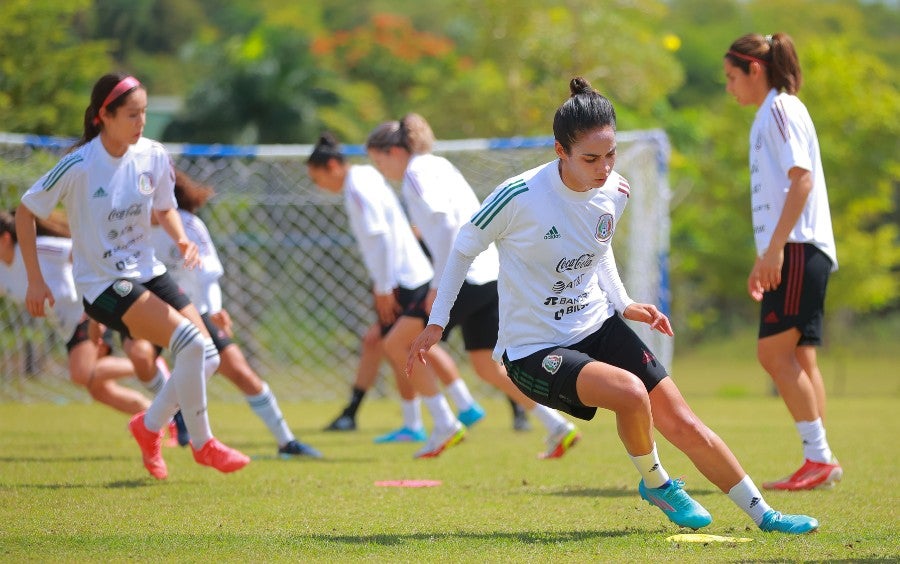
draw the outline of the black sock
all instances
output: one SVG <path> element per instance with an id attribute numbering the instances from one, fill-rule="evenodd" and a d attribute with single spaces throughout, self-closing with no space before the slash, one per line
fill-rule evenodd
<path id="1" fill-rule="evenodd" d="M 358 410 L 365 394 L 366 394 L 366 390 L 353 387 L 350 402 L 344 410 L 343 414 L 355 419 L 357 410 Z"/>
<path id="2" fill-rule="evenodd" d="M 514 416 L 524 415 L 524 411 L 518 403 L 517 403 L 511 398 L 508 395 L 507 398 L 511 406 L 512 410 Z"/>

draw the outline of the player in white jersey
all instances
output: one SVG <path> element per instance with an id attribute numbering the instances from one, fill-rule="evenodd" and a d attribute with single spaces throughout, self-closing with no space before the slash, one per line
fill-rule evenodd
<path id="1" fill-rule="evenodd" d="M 805 462 L 789 477 L 763 484 L 766 489 L 803 490 L 832 487 L 843 477 L 843 470 L 833 455 L 825 431 L 826 392 L 817 361 L 816 347 L 821 344 L 826 289 L 829 276 L 838 266 L 825 180 L 815 127 L 805 106 L 796 95 L 801 85 L 801 70 L 793 42 L 788 35 L 779 33 L 769 36 L 747 34 L 736 40 L 725 54 L 723 64 L 728 90 L 740 104 L 758 107 L 750 133 L 749 155 L 751 190 L 751 208 L 757 255 L 747 283 L 750 296 L 761 303 L 757 357 L 770 376 L 789 410 L 801 439 Z"/>
<path id="2" fill-rule="evenodd" d="M 206 224 L 196 213 L 215 193 L 211 187 L 198 183 L 182 170 L 176 169 L 174 191 L 182 223 L 187 237 L 198 246 L 200 268 L 185 269 L 180 250 L 173 239 L 158 225 L 152 229 L 152 239 L 156 254 L 178 285 L 196 306 L 219 353 L 220 361 L 217 371 L 229 380 L 243 393 L 248 404 L 276 439 L 278 446 L 277 454 L 284 458 L 301 457 L 322 458 L 321 453 L 309 445 L 298 441 L 286 423 L 274 393 L 248 363 L 240 347 L 234 341 L 231 317 L 223 306 L 222 291 L 218 281 L 225 272 Z M 179 437 L 182 446 L 187 444 L 187 437 Z"/>
<path id="3" fill-rule="evenodd" d="M 166 273 L 164 265 L 156 259 L 150 239 L 152 214 L 176 241 L 189 268 L 198 263 L 197 246 L 187 238 L 177 212 L 173 190 L 174 176 L 169 156 L 162 145 L 141 136 L 146 120 L 147 94 L 138 79 L 119 73 L 103 75 L 94 85 L 84 119 L 84 133 L 74 148 L 24 194 L 16 214 L 17 232 L 28 279 L 26 307 L 33 316 L 44 316 L 46 301 L 52 306 L 55 298 L 44 280 L 37 257 L 35 218 L 47 217 L 59 203 L 67 210 L 72 231 L 74 279 L 89 317 L 128 336 L 147 340 L 160 347 L 170 346 L 174 357 L 172 374 L 146 411 L 134 416 L 128 426 L 140 447 L 145 468 L 157 479 L 165 479 L 169 474 L 160 450 L 162 431 L 180 407 L 191 438 L 194 461 L 228 473 L 247 465 L 250 458 L 215 439 L 209 425 L 206 401 L 206 375 L 213 374 L 220 358 L 198 312 Z"/>
<path id="4" fill-rule="evenodd" d="M 349 419 L 355 429 L 355 413 L 363 394 L 374 382 L 382 353 L 382 338 L 392 330 L 398 318 L 405 316 L 424 320 L 427 316 L 423 306 L 433 274 L 432 266 L 412 229 L 396 196 L 381 174 L 371 165 L 351 165 L 347 163 L 334 136 L 326 133 L 320 139 L 307 162 L 308 173 L 317 186 L 332 193 L 342 194 L 350 226 L 371 279 L 377 320 L 366 332 L 351 401 L 335 423 Z M 392 366 L 401 403 L 403 427 L 375 438 L 377 443 L 420 441 L 427 439 L 421 415 L 420 398 L 406 376 L 402 362 Z M 465 383 L 459 376 L 454 361 L 441 347 L 435 347 L 429 354 L 430 367 L 448 389 L 461 411 L 461 419 L 468 413 L 482 413 L 481 409 L 471 396 Z"/>
<path id="5" fill-rule="evenodd" d="M 426 302 L 426 309 L 430 311 L 440 276 L 445 267 L 458 231 L 479 208 L 480 202 L 471 187 L 456 167 L 446 159 L 431 153 L 435 138 L 430 126 L 423 117 L 413 113 L 400 120 L 382 123 L 369 135 L 366 145 L 370 158 L 388 179 L 401 182 L 402 193 L 412 221 L 419 226 L 424 242 L 431 253 L 435 274 Z M 548 430 L 546 451 L 539 455 L 543 458 L 559 458 L 580 439 L 580 433 L 575 425 L 553 410 L 537 403 L 521 392 L 509 378 L 504 367 L 491 356 L 498 339 L 499 313 L 497 283 L 499 264 L 496 248 L 491 244 L 468 267 L 458 300 L 447 321 L 444 339 L 455 326 L 461 327 L 465 347 L 476 373 L 485 381 L 495 386 L 536 416 Z M 411 343 L 425 325 L 416 318 L 391 335 L 386 344 L 389 356 L 395 356 L 405 363 Z M 453 440 L 455 436 L 435 433 L 420 453 L 441 452 L 444 441 Z"/>
<path id="6" fill-rule="evenodd" d="M 690 458 L 700 472 L 724 492 L 764 530 L 801 533 L 818 528 L 817 520 L 803 515 L 784 515 L 770 508 L 725 443 L 694 414 L 665 368 L 622 318 L 645 323 L 668 336 L 673 334 L 669 319 L 653 305 L 631 301 L 620 280 L 612 250 L 612 238 L 630 193 L 628 183 L 613 170 L 616 157 L 615 112 L 611 103 L 579 76 L 570 81 L 571 96 L 556 111 L 553 128 L 558 159 L 502 183 L 458 234 L 426 328 L 413 343 L 408 361 L 409 368 L 424 361 L 420 354 L 440 339 L 454 302 L 473 259 L 495 242 L 500 256 L 501 328 L 496 354 L 503 360 L 513 381 L 530 398 L 583 419 L 592 419 L 598 406 L 614 412 L 621 441 L 641 477 L 638 488 L 641 497 L 662 510 L 676 524 L 696 529 L 710 524 L 711 515 L 685 492 L 682 480 L 671 480 L 657 455 L 652 426 Z"/>
<path id="7" fill-rule="evenodd" d="M 73 383 L 85 388 L 93 399 L 123 413 L 133 415 L 146 409 L 151 401 L 136 390 L 118 384 L 116 380 L 134 375 L 152 393 L 158 393 L 168 376 L 168 368 L 148 341 L 124 340 L 123 347 L 129 358 L 113 356 L 112 331 L 107 331 L 99 338 L 91 338 L 89 327 L 90 322 L 76 289 L 72 272 L 70 231 L 64 218 L 54 217 L 38 221 L 36 243 L 38 260 L 46 282 L 55 297 L 52 315 L 61 334 L 68 337 L 66 344 L 69 376 Z M 17 242 L 14 214 L 0 211 L 0 295 L 4 295 L 16 302 L 24 304 L 27 290 L 27 274 Z"/>

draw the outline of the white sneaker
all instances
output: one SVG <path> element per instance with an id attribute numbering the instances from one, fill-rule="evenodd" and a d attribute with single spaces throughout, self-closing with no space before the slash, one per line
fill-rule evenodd
<path id="1" fill-rule="evenodd" d="M 421 449 L 414 454 L 414 458 L 427 458 L 436 457 L 441 454 L 444 450 L 461 442 L 464 438 L 466 433 L 466 429 L 464 425 L 458 421 L 454 421 L 451 427 L 443 430 L 439 430 L 435 429 L 431 434 L 426 443 Z"/>
<path id="2" fill-rule="evenodd" d="M 557 429 L 549 434 L 546 440 L 547 450 L 538 454 L 538 458 L 543 459 L 547 459 L 560 458 L 572 447 L 578 442 L 581 437 L 580 430 L 572 423 L 568 421 L 558 426 Z"/>

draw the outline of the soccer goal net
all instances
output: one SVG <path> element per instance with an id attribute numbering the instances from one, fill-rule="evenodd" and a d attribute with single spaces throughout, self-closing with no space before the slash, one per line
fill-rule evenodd
<path id="1" fill-rule="evenodd" d="M 176 165 L 198 180 L 214 187 L 218 194 L 199 212 L 209 228 L 227 272 L 221 282 L 225 306 L 235 324 L 235 338 L 256 370 L 285 400 L 332 399 L 345 396 L 356 369 L 361 335 L 374 318 L 369 279 L 349 228 L 341 199 L 318 190 L 306 175 L 305 159 L 313 147 L 306 145 L 249 146 L 200 146 L 168 145 Z M 662 130 L 619 132 L 617 170 L 629 180 L 632 189 L 629 204 L 614 240 L 617 262 L 627 289 L 634 300 L 656 304 L 669 313 L 669 290 L 667 272 L 669 230 L 668 139 Z M 0 295 L 0 401 L 63 401 L 87 398 L 83 391 L 68 383 L 65 344 L 70 335 L 61 335 L 48 320 L 31 318 L 22 306 Z M 434 151 L 455 163 L 482 199 L 504 179 L 555 158 L 552 137 L 438 141 Z M 23 192 L 43 173 L 51 168 L 71 141 L 0 133 L 0 205 L 5 209 L 16 207 Z M 633 325 L 663 363 L 671 367 L 673 340 L 646 330 L 646 325 Z M 468 381 L 485 393 L 492 393 L 472 376 L 458 335 L 453 335 L 448 344 Z M 364 147 L 348 145 L 343 148 L 353 161 L 365 162 Z"/>

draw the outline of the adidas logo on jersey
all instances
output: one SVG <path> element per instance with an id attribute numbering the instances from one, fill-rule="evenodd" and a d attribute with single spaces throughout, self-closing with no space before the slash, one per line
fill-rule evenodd
<path id="1" fill-rule="evenodd" d="M 93 198 L 98 198 L 107 197 L 108 195 L 101 186 L 93 193 Z"/>
<path id="2" fill-rule="evenodd" d="M 544 236 L 545 241 L 546 240 L 553 239 L 557 239 L 561 237 L 556 227 L 552 226 Z"/>

